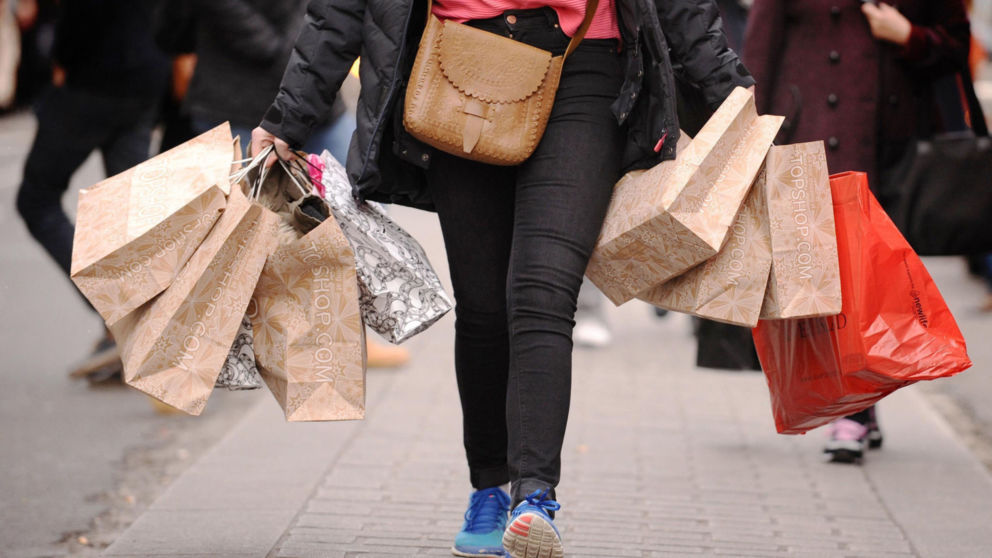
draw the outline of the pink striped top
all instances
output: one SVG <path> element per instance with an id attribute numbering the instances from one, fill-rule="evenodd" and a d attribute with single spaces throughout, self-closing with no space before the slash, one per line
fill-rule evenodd
<path id="1" fill-rule="evenodd" d="M 556 10 L 564 32 L 569 36 L 573 36 L 584 18 L 587 0 L 433 0 L 432 13 L 440 19 L 452 19 L 460 22 L 476 19 L 485 19 L 497 16 L 508 10 L 518 10 L 551 7 Z M 592 23 L 585 37 L 592 39 L 601 39 L 620 38 L 619 30 L 613 0 L 600 0 Z"/>

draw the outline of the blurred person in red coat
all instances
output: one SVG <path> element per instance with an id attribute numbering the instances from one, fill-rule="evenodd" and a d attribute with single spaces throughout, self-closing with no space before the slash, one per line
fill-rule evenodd
<path id="1" fill-rule="evenodd" d="M 940 82 L 945 84 L 967 65 L 970 40 L 969 22 L 963 0 L 890 0 L 889 4 L 857 0 L 754 0 L 745 37 L 744 62 L 757 80 L 756 93 L 759 111 L 787 116 L 777 142 L 790 143 L 825 140 L 830 171 L 867 171 L 870 185 L 883 205 L 893 202 L 897 188 L 887 179 L 909 147 L 923 134 L 954 127 L 941 121 L 937 100 Z M 832 423 L 826 451 L 834 461 L 859 462 L 866 447 L 880 447 L 882 442 L 873 407 Z"/>

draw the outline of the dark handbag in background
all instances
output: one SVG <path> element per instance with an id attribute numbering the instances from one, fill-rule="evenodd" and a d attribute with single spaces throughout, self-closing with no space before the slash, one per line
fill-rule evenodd
<path id="1" fill-rule="evenodd" d="M 891 175 L 891 187 L 898 191 L 897 199 L 888 209 L 892 219 L 917 253 L 921 255 L 958 255 L 992 252 L 992 146 L 983 111 L 975 93 L 970 74 L 965 70 L 961 76 L 971 118 L 972 130 L 938 135 L 930 139 L 917 141 L 910 148 Z"/>
<path id="2" fill-rule="evenodd" d="M 705 319 L 694 318 L 697 328 L 697 352 L 696 367 L 729 370 L 762 370 L 755 347 L 750 328 L 723 323 Z"/>

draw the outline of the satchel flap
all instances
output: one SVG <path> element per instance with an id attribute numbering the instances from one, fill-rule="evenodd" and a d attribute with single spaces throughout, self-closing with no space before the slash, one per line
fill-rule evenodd
<path id="1" fill-rule="evenodd" d="M 536 92 L 543 82 L 550 66 L 552 56 L 550 52 L 492 33 L 450 21 L 445 21 L 438 46 L 441 69 L 447 79 L 462 93 L 488 103 L 509 103 L 522 101 Z"/>

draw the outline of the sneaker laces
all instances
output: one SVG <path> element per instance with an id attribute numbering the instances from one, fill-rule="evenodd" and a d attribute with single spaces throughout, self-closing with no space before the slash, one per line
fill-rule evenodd
<path id="1" fill-rule="evenodd" d="M 551 512 L 560 510 L 561 506 L 558 502 L 547 498 L 550 489 L 544 489 L 543 491 L 537 490 L 525 497 L 525 500 L 531 505 L 541 508 L 551 516 Z"/>
<path id="2" fill-rule="evenodd" d="M 463 531 L 474 533 L 487 533 L 503 528 L 506 520 L 506 515 L 510 502 L 509 497 L 502 489 L 496 488 L 478 490 L 471 496 L 469 506 L 464 515 L 465 523 Z"/>

